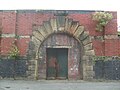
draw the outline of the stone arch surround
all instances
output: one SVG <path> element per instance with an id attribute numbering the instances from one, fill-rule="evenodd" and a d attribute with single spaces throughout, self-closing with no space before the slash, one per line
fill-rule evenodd
<path id="1" fill-rule="evenodd" d="M 44 41 L 51 35 L 57 33 L 65 33 L 73 37 L 82 45 L 83 49 L 82 63 L 83 73 L 83 79 L 85 80 L 92 79 L 94 75 L 93 68 L 92 59 L 93 55 L 95 55 L 93 48 L 91 37 L 89 36 L 89 32 L 85 30 L 84 26 L 80 25 L 81 24 L 77 21 L 73 21 L 73 19 L 65 17 L 66 16 L 57 16 L 54 18 L 52 18 L 48 21 L 43 22 L 43 25 L 39 26 L 34 26 L 33 29 L 33 33 L 31 38 L 31 42 L 34 46 L 34 48 L 29 48 L 29 52 L 34 52 L 34 58 L 33 56 L 31 60 L 29 60 L 30 64 L 29 62 L 28 75 L 29 73 L 28 77 L 33 78 L 37 78 L 38 76 L 38 60 L 40 59 L 39 54 L 39 49 Z M 29 55 L 31 55 L 30 53 Z"/>

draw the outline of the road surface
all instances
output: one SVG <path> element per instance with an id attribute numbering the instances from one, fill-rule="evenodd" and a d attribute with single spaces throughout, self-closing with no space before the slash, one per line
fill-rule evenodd
<path id="1" fill-rule="evenodd" d="M 120 82 L 95 82 L 79 81 L 61 81 L 63 80 L 56 81 L 52 80 L 54 81 L 49 80 L 49 81 L 44 80 L 42 81 L 33 81 L 17 80 L 0 80 L 0 90 L 120 90 Z"/>

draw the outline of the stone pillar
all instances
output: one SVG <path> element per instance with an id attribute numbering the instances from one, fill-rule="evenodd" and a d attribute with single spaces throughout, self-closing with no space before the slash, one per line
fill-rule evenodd
<path id="1" fill-rule="evenodd" d="M 94 76 L 93 65 L 92 57 L 90 56 L 83 56 L 83 80 L 92 80 Z"/>
<path id="2" fill-rule="evenodd" d="M 29 66 L 28 64 L 28 69 L 27 73 L 28 79 L 34 79 L 35 75 L 35 60 L 29 60 L 28 62 Z"/>

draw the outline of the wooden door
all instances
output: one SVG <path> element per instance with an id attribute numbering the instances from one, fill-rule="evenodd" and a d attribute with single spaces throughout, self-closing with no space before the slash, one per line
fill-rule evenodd
<path id="1" fill-rule="evenodd" d="M 68 49 L 64 48 L 48 48 L 47 51 L 47 79 L 67 79 L 68 77 Z"/>

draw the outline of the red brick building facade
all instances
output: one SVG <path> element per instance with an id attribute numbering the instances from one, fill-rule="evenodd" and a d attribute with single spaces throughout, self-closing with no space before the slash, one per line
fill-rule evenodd
<path id="1" fill-rule="evenodd" d="M 1 55 L 7 55 L 9 50 L 11 46 L 12 41 L 14 41 L 14 38 L 15 34 L 16 34 L 21 37 L 21 38 L 17 40 L 18 46 L 20 50 L 20 54 L 24 56 L 27 52 L 28 46 L 30 39 L 31 34 L 32 36 L 33 26 L 34 25 L 42 25 L 44 21 L 48 21 L 49 19 L 54 17 L 54 11 L 42 11 L 38 12 L 34 11 L 1 11 L 0 14 L 0 21 L 2 36 L 0 43 L 0 51 Z M 69 15 L 68 13 L 67 17 L 71 18 L 76 21 L 79 21 L 81 25 L 83 25 L 84 26 L 86 31 L 89 31 L 89 35 L 93 37 L 95 37 L 97 38 L 92 41 L 94 50 L 95 50 L 95 54 L 99 56 L 116 56 L 120 55 L 120 41 L 117 36 L 117 14 L 116 12 L 112 12 L 114 17 L 108 24 L 105 28 L 105 40 L 104 42 L 98 39 L 97 37 L 102 36 L 102 32 L 97 32 L 95 29 L 96 24 L 91 18 L 91 14 L 95 12 L 85 11 L 68 11 Z"/>
<path id="2" fill-rule="evenodd" d="M 61 32 L 59 33 L 66 33 L 73 37 L 81 43 L 84 44 L 83 47 L 84 49 L 80 52 L 84 52 L 86 53 L 85 56 L 83 54 L 83 60 L 88 60 L 85 58 L 91 58 L 89 57 L 93 55 L 100 56 L 119 56 L 120 54 L 120 39 L 118 38 L 117 31 L 117 12 L 110 12 L 113 14 L 113 18 L 105 27 L 105 32 L 104 36 L 105 40 L 103 40 L 103 32 L 98 32 L 95 30 L 96 24 L 96 22 L 92 20 L 92 13 L 96 12 L 95 11 L 45 11 L 39 10 L 41 11 L 31 10 L 27 11 L 23 10 L 18 11 L 0 11 L 0 28 L 1 32 L 0 45 L 0 52 L 1 56 L 6 56 L 8 55 L 13 42 L 16 41 L 16 43 L 20 51 L 20 56 L 25 56 L 25 57 L 29 54 L 27 53 L 34 52 L 29 50 L 29 46 L 32 39 L 34 42 L 34 38 L 38 38 L 43 45 L 45 40 L 50 41 L 48 36 L 53 34 L 52 33 L 51 29 L 52 26 L 52 30 L 56 33 L 59 31 Z M 84 78 L 88 77 L 89 79 L 92 75 L 92 68 L 91 65 L 86 66 L 86 70 L 84 70 L 84 68 L 81 70 L 82 74 L 80 77 L 80 78 Z M 41 36 L 37 34 L 39 33 L 33 32 L 40 29 L 41 29 L 41 26 L 45 28 L 49 34 L 48 34 L 44 37 L 44 33 L 46 33 L 41 31 L 40 30 Z M 46 74 L 46 70 L 44 71 L 34 72 L 35 74 L 36 75 L 42 72 L 42 77 L 39 78 L 47 78 L 43 76 L 47 75 Z M 80 29 L 81 30 L 83 30 L 82 28 L 84 27 L 84 32 L 85 33 L 83 33 L 78 31 L 75 29 L 79 27 L 80 25 Z M 38 51 L 39 53 L 43 53 L 42 49 L 40 52 L 40 50 L 41 48 L 39 46 Z M 58 25 L 55 27 L 55 23 L 54 20 L 58 20 L 56 25 Z M 63 45 L 62 44 L 62 48 L 69 48 L 67 45 L 67 47 Z M 69 67 L 72 71 L 73 68 L 70 68 L 68 65 L 68 74 L 69 74 Z M 39 68 L 46 68 L 46 63 L 45 66 L 41 67 L 36 67 Z M 67 77 L 72 78 L 72 73 Z M 88 35 L 89 37 L 90 40 L 85 39 Z M 38 55 L 38 57 L 36 55 L 34 59 L 40 57 L 40 55 Z M 79 37 L 79 35 L 78 34 L 80 33 L 84 34 Z M 36 48 L 37 46 L 37 39 L 36 41 Z M 87 74 L 88 72 L 91 73 L 90 75 Z M 89 69 L 91 70 L 87 70 L 87 66 Z M 75 77 L 79 77 L 79 74 L 78 76 L 76 75 Z M 50 22 L 50 27 L 48 23 Z M 62 12 L 62 15 L 61 13 L 60 13 L 57 12 Z M 76 45 L 78 44 L 74 44 L 73 46 Z M 85 66 L 82 63 L 83 67 Z M 72 40 L 75 42 L 78 42 L 76 41 Z M 64 12 L 66 13 L 63 14 L 63 12 Z M 44 38 L 47 38 L 45 39 L 41 39 Z M 76 70 L 74 73 L 77 72 Z M 56 29 L 55 29 L 56 27 L 58 28 Z M 58 31 L 54 31 L 57 30 L 59 30 Z M 69 52 L 72 53 L 72 52 L 73 51 Z M 63 31 L 66 30 L 68 31 Z M 20 38 L 15 38 L 18 37 Z M 70 37 L 65 37 L 68 38 Z M 53 40 L 55 39 L 50 39 Z M 85 73 L 83 72 L 86 71 Z M 67 26 L 67 30 L 66 28 Z M 50 30 L 50 34 L 49 32 Z"/>

